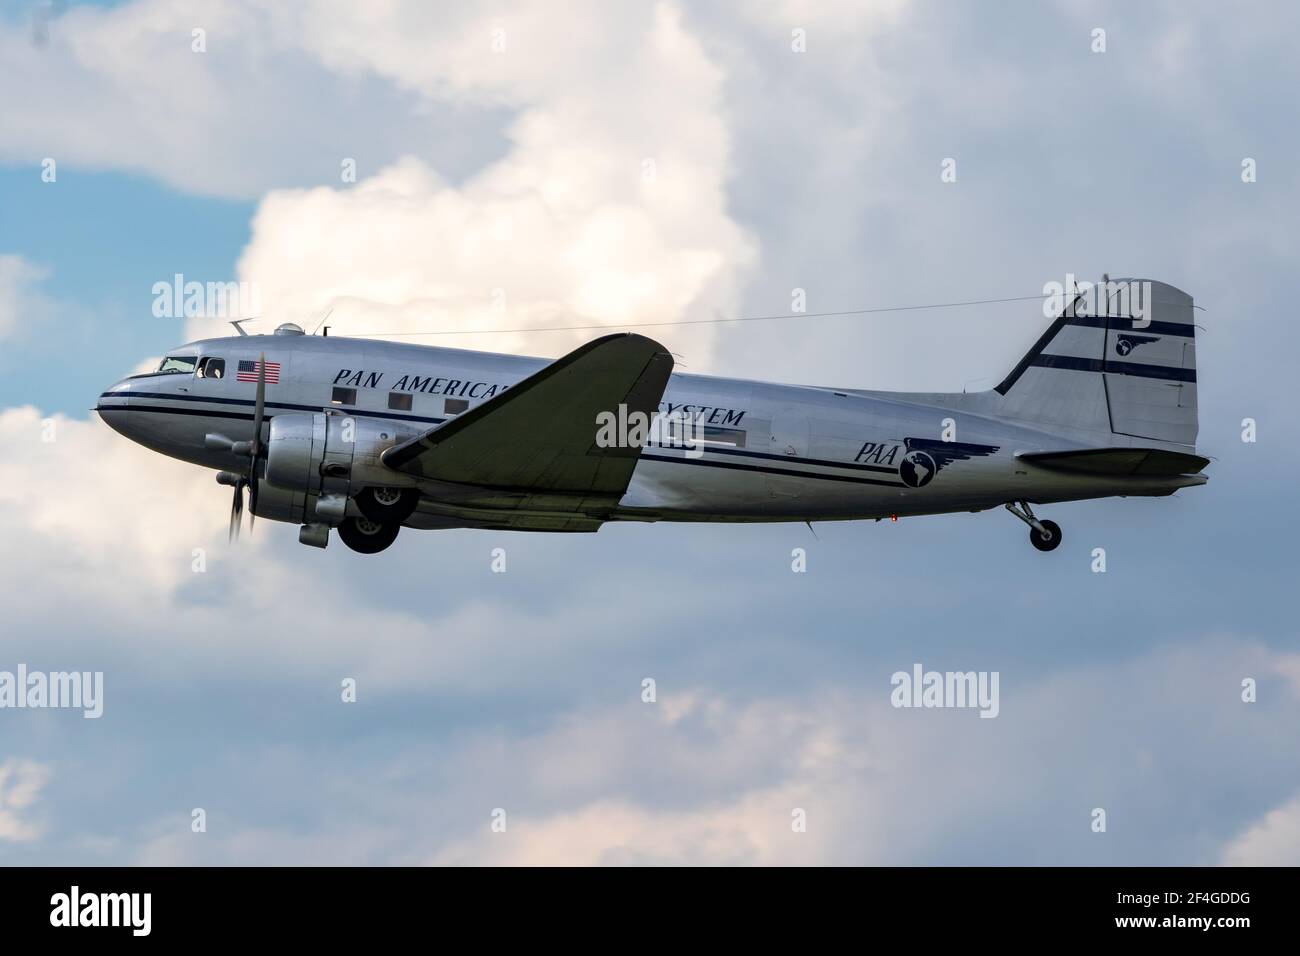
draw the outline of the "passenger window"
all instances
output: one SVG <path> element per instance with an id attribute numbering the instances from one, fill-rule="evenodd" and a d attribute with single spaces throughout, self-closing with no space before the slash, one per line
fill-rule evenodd
<path id="1" fill-rule="evenodd" d="M 744 448 L 746 444 L 746 432 L 742 430 L 710 426 L 705 426 L 703 440 L 707 442 L 724 445 L 728 445 L 739 448 Z"/>
<path id="2" fill-rule="evenodd" d="M 388 407 L 393 410 L 408 411 L 412 410 L 412 396 L 410 393 L 398 392 L 390 392 L 388 402 Z"/>
<path id="3" fill-rule="evenodd" d="M 213 357 L 208 357 L 201 360 L 198 367 L 198 377 L 209 379 L 224 379 L 225 365 L 224 359 Z"/>
<path id="4" fill-rule="evenodd" d="M 357 390 L 354 388 L 337 387 L 333 387 L 331 403 L 337 405 L 356 405 Z"/>
<path id="5" fill-rule="evenodd" d="M 467 410 L 469 406 L 468 400 L 450 398 L 445 400 L 444 405 L 444 410 L 445 414 L 452 415 L 459 414 Z"/>
<path id="6" fill-rule="evenodd" d="M 665 422 L 661 432 L 661 440 L 670 447 L 677 447 L 701 445 L 720 445 L 741 448 L 745 448 L 747 434 L 744 430 L 697 424 L 676 419 L 670 419 Z"/>

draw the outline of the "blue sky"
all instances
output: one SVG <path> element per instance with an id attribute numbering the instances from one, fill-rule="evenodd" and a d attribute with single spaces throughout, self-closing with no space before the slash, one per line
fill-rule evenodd
<path id="1" fill-rule="evenodd" d="M 5 383 L 0 399 L 6 405 L 31 402 L 48 411 L 80 416 L 100 390 L 145 356 L 158 353 L 185 338 L 177 322 L 152 317 L 152 284 L 177 272 L 204 282 L 232 274 L 238 251 L 247 240 L 253 203 L 179 195 L 135 174 L 63 168 L 54 189 L 26 168 L 8 167 L 0 171 L 0 188 L 6 200 L 0 224 L 0 245 L 44 266 L 50 274 L 40 290 L 54 300 L 48 304 L 68 338 L 43 335 L 36 321 L 25 322 L 21 351 L 5 349 L 0 364 Z M 69 351 L 67 340 L 95 343 L 95 348 Z"/>
<path id="2" fill-rule="evenodd" d="M 0 710 L 0 861 L 20 863 L 1295 863 L 1300 861 L 1300 667 L 1293 607 L 1294 325 L 1297 12 L 1285 4 L 1013 4 L 982 11 L 951 3 L 592 6 L 566 20 L 527 2 L 433 14 L 418 3 L 362 24 L 349 5 L 135 3 L 104 12 L 71 4 L 51 23 L 49 46 L 34 50 L 27 5 L 4 5 L 0 58 L 15 75 L 0 104 L 0 498 L 6 616 L 0 668 L 104 670 L 105 714 Z M 1043 508 L 1066 532 L 1060 551 L 1040 556 L 1005 512 L 869 523 L 746 527 L 624 526 L 578 536 L 410 532 L 378 558 L 300 548 L 290 527 L 263 522 L 237 550 L 224 543 L 228 496 L 207 474 L 129 445 L 86 412 L 101 389 L 149 357 L 221 324 L 152 317 L 152 284 L 172 277 L 260 283 L 267 324 L 323 315 L 349 332 L 543 326 L 572 315 L 614 323 L 784 312 L 798 286 L 814 311 L 1038 293 L 1046 282 L 1107 272 L 1155 277 L 1190 291 L 1199 305 L 1200 451 L 1214 459 L 1209 485 L 1160 500 L 1124 499 Z M 951 311 L 655 331 L 690 371 L 872 388 L 986 388 L 1011 366 L 1045 324 L 1036 302 Z M 1001 714 L 892 709 L 889 675 L 912 666 L 1001 673 Z M 559 355 L 580 336 L 451 336 L 445 344 Z M 506 320 L 486 304 L 496 287 L 510 293 Z M 808 810 L 808 833 L 790 832 L 791 808 Z M 791 549 L 807 549 L 808 573 L 790 573 Z M 206 27 L 208 52 L 190 52 L 193 26 Z M 358 702 L 340 702 L 342 678 L 358 680 Z M 42 158 L 58 160 L 57 182 L 41 182 Z M 1091 573 L 1094 547 L 1107 549 L 1107 573 Z M 507 833 L 489 830 L 493 809 L 508 811 Z M 490 571 L 495 547 L 507 549 L 508 572 Z M 1241 701 L 1242 679 L 1258 681 L 1258 702 Z M 1107 809 L 1107 832 L 1090 830 L 1093 808 Z M 338 177 L 345 157 L 358 161 L 355 184 Z M 1258 442 L 1240 440 L 1245 417 L 1258 421 Z M 193 808 L 207 811 L 207 833 L 191 832 Z M 1095 27 L 1107 29 L 1107 52 L 1089 49 Z M 947 157 L 957 159 L 957 183 L 939 181 Z M 643 678 L 655 678 L 659 700 L 642 703 Z M 791 30 L 806 30 L 807 53 L 791 51 Z M 1241 182 L 1245 157 L 1257 160 L 1258 181 Z"/>

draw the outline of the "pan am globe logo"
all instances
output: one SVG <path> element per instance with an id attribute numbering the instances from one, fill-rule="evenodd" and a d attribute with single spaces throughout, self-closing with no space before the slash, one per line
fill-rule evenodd
<path id="1" fill-rule="evenodd" d="M 1140 346 L 1152 342 L 1159 341 L 1159 336 L 1127 335 L 1117 336 L 1115 347 L 1116 353 L 1121 356 L 1126 356 Z"/>
<path id="2" fill-rule="evenodd" d="M 998 453 L 999 446 L 972 443 L 907 437 L 903 441 L 907 450 L 899 465 L 899 476 L 903 483 L 909 487 L 918 489 L 928 485 L 938 472 L 954 462 L 986 457 Z"/>
<path id="3" fill-rule="evenodd" d="M 900 476 L 903 482 L 910 487 L 917 488 L 923 487 L 932 480 L 937 470 L 934 458 L 924 451 L 912 451 L 905 456 L 900 464 Z"/>

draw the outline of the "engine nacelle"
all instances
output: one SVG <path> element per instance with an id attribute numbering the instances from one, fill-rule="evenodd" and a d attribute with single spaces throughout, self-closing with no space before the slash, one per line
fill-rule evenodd
<path id="1" fill-rule="evenodd" d="M 387 421 L 351 415 L 316 413 L 277 414 L 270 420 L 264 474 L 258 489 L 257 515 L 301 524 L 322 521 L 336 525 L 346 513 L 347 501 L 367 486 L 410 487 L 417 483 L 413 477 L 385 467 L 379 457 L 387 449 L 419 433 L 411 428 Z"/>

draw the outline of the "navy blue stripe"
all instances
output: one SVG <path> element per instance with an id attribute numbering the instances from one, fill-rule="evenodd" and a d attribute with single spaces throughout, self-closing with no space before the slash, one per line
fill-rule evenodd
<path id="1" fill-rule="evenodd" d="M 733 448 L 717 448 L 710 445 L 704 449 L 708 453 L 741 457 L 799 463 L 803 464 L 891 474 L 897 474 L 897 469 L 883 466 L 865 465 L 859 463 L 805 458 Z M 670 448 L 679 446 L 671 446 L 660 443 L 649 443 L 646 447 Z"/>
<path id="2" fill-rule="evenodd" d="M 327 410 L 360 416 L 419 422 L 433 424 L 440 424 L 448 419 L 443 418 L 409 415 L 343 406 L 306 405 L 267 401 L 265 404 L 268 409 L 275 408 L 292 411 L 299 411 L 316 413 Z M 239 399 L 131 391 L 109 392 L 101 393 L 101 398 L 139 398 L 232 405 L 252 408 L 256 405 L 254 399 Z M 151 406 L 132 406 L 146 409 Z"/>
<path id="3" fill-rule="evenodd" d="M 761 474 L 776 474 L 796 477 L 903 488 L 907 486 L 899 482 L 884 481 L 853 476 L 831 475 L 787 469 L 764 468 L 737 463 L 709 461 L 657 455 L 643 452 L 641 458 L 672 463 L 681 463 L 744 471 Z M 146 406 L 140 405 L 98 405 L 95 410 L 100 412 L 161 413 L 252 421 L 254 414 L 241 412 L 226 412 L 207 409 L 193 409 L 170 407 L 159 405 Z M 749 452 L 750 456 L 772 458 L 799 463 L 819 463 L 814 460 L 797 459 L 754 452 Z M 853 467 L 834 462 L 828 463 L 835 467 Z M 710 454 L 717 449 L 708 449 Z M 726 450 L 731 454 L 736 450 Z"/>
<path id="4" fill-rule="evenodd" d="M 1101 328 L 1113 321 L 1132 323 L 1132 316 L 1080 316 L 1064 313 L 1057 317 L 1001 383 L 994 387 L 998 394 L 1005 396 L 1020 378 L 1026 369 L 1034 365 L 1042 365 L 1043 352 L 1063 329 L 1067 325 Z M 1190 323 L 1152 322 L 1143 329 L 1121 329 L 1112 327 L 1114 331 L 1132 331 L 1136 332 L 1151 331 L 1157 334 L 1181 336 L 1194 336 L 1195 325 Z M 1048 365 L 1044 367 L 1069 367 L 1060 365 L 1056 366 Z"/>
<path id="5" fill-rule="evenodd" d="M 1196 379 L 1196 370 L 1137 363 L 1119 362 L 1060 355 L 1040 354 L 1030 364 L 1035 367 L 1062 369 L 1100 373 L 1104 372 L 1141 377 L 1195 383 Z"/>
<path id="6" fill-rule="evenodd" d="M 836 475 L 752 466 L 738 463 L 711 461 L 703 459 L 693 459 L 664 456 L 643 452 L 640 458 L 657 461 L 696 465 L 761 474 L 773 474 L 812 479 L 876 485 L 889 487 L 906 488 L 901 482 L 891 482 L 853 476 Z"/>
<path id="7" fill-rule="evenodd" d="M 251 413 L 218 411 L 207 409 L 193 409 L 158 406 L 101 405 L 95 407 L 95 412 L 128 413 L 142 412 L 149 413 L 164 413 L 178 415 L 243 420 L 251 422 L 255 416 Z"/>
<path id="8" fill-rule="evenodd" d="M 211 409 L 181 408 L 162 405 L 97 405 L 94 411 L 164 413 L 180 415 L 246 420 L 251 422 L 254 418 L 254 413 L 220 411 Z M 395 418 L 400 416 L 382 415 L 367 412 L 356 417 L 376 417 Z M 420 422 L 440 423 L 446 419 L 433 419 L 421 418 Z M 276 417 L 272 414 L 266 414 L 266 420 Z M 273 403 L 267 403 L 268 410 Z"/>
<path id="9" fill-rule="evenodd" d="M 1195 326 L 1191 323 L 1152 321 L 1142 327 L 1136 326 L 1137 318 L 1130 316 L 1087 316 L 1067 316 L 1067 325 L 1092 328 L 1105 328 L 1109 326 L 1111 331 L 1122 332 L 1133 332 L 1182 337 L 1195 337 Z M 1128 327 L 1116 323 L 1129 323 Z"/>
<path id="10" fill-rule="evenodd" d="M 822 458 L 798 458 L 793 455 L 781 455 L 745 449 L 720 449 L 708 446 L 708 454 L 733 455 L 738 458 L 754 458 L 801 464 L 816 464 L 829 468 L 844 468 L 851 471 L 871 471 L 897 476 L 897 468 L 889 468 L 875 464 L 859 464 L 855 462 L 835 462 Z M 178 395 L 150 392 L 104 392 L 99 398 L 131 397 L 136 398 L 158 398 L 166 401 L 219 403 L 223 405 L 238 405 L 250 408 L 256 403 L 250 398 L 210 398 L 203 395 Z M 427 421 L 431 424 L 440 424 L 447 420 L 424 418 L 419 415 L 395 415 L 390 412 L 371 411 L 356 407 L 351 413 L 366 418 L 400 419 L 410 421 Z M 292 405 L 286 402 L 266 402 L 267 408 L 286 408 L 291 411 L 321 411 L 321 405 Z M 130 409 L 169 411 L 167 406 L 134 405 Z M 180 411 L 177 407 L 177 415 L 201 415 L 205 412 Z M 119 411 L 127 406 L 103 406 Z M 214 418 L 232 418 L 227 415 L 214 415 Z M 662 445 L 647 445 L 647 447 L 670 447 Z M 247 419 L 252 421 L 252 415 L 243 415 Z"/>

